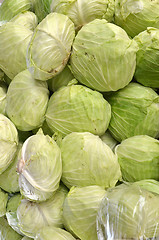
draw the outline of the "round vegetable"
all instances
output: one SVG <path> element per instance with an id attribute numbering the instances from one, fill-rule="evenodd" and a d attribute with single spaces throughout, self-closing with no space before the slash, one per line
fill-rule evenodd
<path id="1" fill-rule="evenodd" d="M 45 227 L 36 235 L 35 240 L 58 240 L 56 239 L 61 240 L 75 240 L 75 238 L 68 232 L 62 229 L 53 227 Z"/>
<path id="2" fill-rule="evenodd" d="M 0 174 L 5 171 L 14 159 L 17 150 L 18 142 L 18 133 L 16 128 L 12 122 L 6 117 L 2 114 L 0 114 Z"/>
<path id="3" fill-rule="evenodd" d="M 105 20 L 99 20 L 97 19 L 85 25 L 78 33 L 75 38 L 73 45 L 73 51 L 71 57 L 71 66 L 72 72 L 76 79 L 83 84 L 89 87 L 102 92 L 111 91 L 116 91 L 121 88 L 125 87 L 132 79 L 134 74 L 136 63 L 136 57 L 137 45 L 134 41 L 130 39 L 125 31 L 121 28 L 115 25 L 116 24 L 109 23 Z"/>
<path id="4" fill-rule="evenodd" d="M 50 129 L 54 132 L 58 131 L 64 136 L 72 132 L 90 132 L 97 135 L 101 135 L 105 132 L 108 127 L 111 116 L 111 110 L 110 106 L 100 93 L 92 90 L 83 86 L 77 85 L 71 85 L 73 86 L 68 86 L 61 88 L 52 95 L 50 99 L 48 104 L 48 108 L 46 114 L 46 120 Z"/>
<path id="5" fill-rule="evenodd" d="M 109 126 L 109 130 L 115 139 L 120 142 L 125 139 L 137 135 L 148 135 L 155 138 L 159 138 L 159 121 L 156 119 L 159 119 L 159 97 L 157 93 L 152 89 L 141 85 L 137 83 L 131 83 L 126 87 L 116 92 L 108 97 L 108 101 L 111 105 L 112 114 L 111 119 Z"/>
<path id="6" fill-rule="evenodd" d="M 25 199 L 21 200 L 21 202 L 17 210 L 17 215 L 19 223 L 20 231 L 27 236 L 33 238 L 36 236 L 37 232 L 39 232 L 43 227 L 48 226 L 52 226 L 62 228 L 63 226 L 63 221 L 62 217 L 63 211 L 63 206 L 64 200 L 66 197 L 68 191 L 67 190 L 65 186 L 61 185 L 60 185 L 59 189 L 56 192 L 49 200 L 39 203 L 37 203 L 31 202 Z"/>
<path id="7" fill-rule="evenodd" d="M 159 38 L 159 29 L 158 29 L 150 27 L 149 28 L 135 37 L 134 39 L 137 43 L 139 48 L 137 52 L 137 64 L 135 74 L 135 79 L 140 83 L 146 86 L 154 88 L 159 88 Z"/>
<path id="8" fill-rule="evenodd" d="M 135 184 L 122 184 L 114 188 L 108 190 L 105 197 L 102 202 L 99 209 L 97 217 L 97 227 L 98 239 L 102 240 L 107 239 L 155 239 L 159 237 L 159 221 L 158 217 L 159 213 L 159 207 L 158 203 L 159 199 L 159 195 L 145 190 L 141 188 Z"/>
<path id="9" fill-rule="evenodd" d="M 7 114 L 19 130 L 25 131 L 29 131 L 41 126 L 44 121 L 44 117 L 46 110 L 49 98 L 49 93 L 46 82 L 39 81 L 34 79 L 28 70 L 25 70 L 17 75 L 10 84 L 7 93 L 7 99 L 6 110 Z"/>
<path id="10" fill-rule="evenodd" d="M 75 35 L 74 25 L 70 19 L 66 16 L 58 13 L 49 13 L 47 17 L 42 20 L 36 28 L 29 44 L 27 58 L 27 65 L 29 70 L 32 74 L 35 79 L 44 80 L 48 80 L 62 71 L 66 65 L 70 55 L 72 43 Z"/>
<path id="11" fill-rule="evenodd" d="M 52 0 L 51 9 L 54 12 L 58 12 L 67 15 L 74 23 L 77 30 L 81 28 L 84 25 L 94 20 L 95 19 L 103 19 L 103 18 L 109 21 L 110 23 L 113 19 L 114 15 L 115 0 L 71 0 L 67 1 L 59 0 Z"/>
<path id="12" fill-rule="evenodd" d="M 6 216 L 8 223 L 15 231 L 21 235 L 23 235 L 20 231 L 18 224 L 17 213 L 17 209 L 20 204 L 20 203 L 22 199 L 22 198 L 21 194 L 15 194 L 17 195 L 13 195 L 9 200 L 7 205 L 7 209 Z"/>
<path id="13" fill-rule="evenodd" d="M 158 16 L 159 8 L 159 1 L 157 0 L 116 0 L 115 3 L 115 23 L 120 26 L 132 37 L 133 37 L 143 31 L 148 27 L 154 27 L 159 28 L 159 20 Z"/>
<path id="14" fill-rule="evenodd" d="M 33 32 L 27 28 L 19 24 L 17 24 L 13 22 L 7 22 L 7 23 L 0 27 L 0 67 L 9 78 L 12 79 L 19 73 L 27 68 L 26 59 L 26 54 L 27 48 L 32 36 Z"/>
<path id="15" fill-rule="evenodd" d="M 64 224 L 65 228 L 78 238 L 82 240 L 97 240 L 96 223 L 96 218 L 99 207 L 100 204 L 102 200 L 106 193 L 106 191 L 102 188 L 98 186 L 89 186 L 87 187 L 80 188 L 76 187 L 72 187 L 65 200 L 63 208 L 63 212 Z"/>
<path id="16" fill-rule="evenodd" d="M 144 179 L 152 179 L 159 180 L 159 171 L 158 167 L 159 163 L 159 141 L 151 137 L 145 135 L 134 136 L 130 138 L 126 139 L 120 144 L 116 147 L 115 151 L 118 157 L 118 161 L 120 165 L 123 179 L 130 182 L 138 181 Z"/>
<path id="17" fill-rule="evenodd" d="M 19 184 L 21 193 L 27 198 L 31 200 L 38 201 L 43 201 L 51 197 L 56 190 L 58 189 L 60 180 L 62 173 L 61 151 L 55 141 L 51 137 L 40 132 L 37 133 L 37 134 L 30 137 L 25 141 L 22 147 L 21 158 L 18 164 L 19 180 Z"/>
<path id="18" fill-rule="evenodd" d="M 90 133 L 85 132 L 83 133 L 72 133 L 66 136 L 63 140 L 61 145 L 62 163 L 62 180 L 67 187 L 75 186 L 82 187 L 87 186 L 96 185 L 100 186 L 104 188 L 114 187 L 116 183 L 121 176 L 120 168 L 116 157 L 112 151 L 99 137 L 94 135 Z"/>

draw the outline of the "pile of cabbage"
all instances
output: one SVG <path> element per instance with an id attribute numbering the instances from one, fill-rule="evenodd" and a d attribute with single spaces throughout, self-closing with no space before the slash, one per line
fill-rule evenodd
<path id="1" fill-rule="evenodd" d="M 159 0 L 4 0 L 0 7 L 0 239 L 5 240 L 76 240 L 84 240 L 159 239 Z"/>

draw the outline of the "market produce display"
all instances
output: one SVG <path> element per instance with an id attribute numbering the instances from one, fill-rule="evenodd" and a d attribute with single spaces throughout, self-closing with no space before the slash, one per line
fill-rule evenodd
<path id="1" fill-rule="evenodd" d="M 142 240 L 159 240 L 159 0 L 3 0 L 0 6 L 0 240 Z"/>

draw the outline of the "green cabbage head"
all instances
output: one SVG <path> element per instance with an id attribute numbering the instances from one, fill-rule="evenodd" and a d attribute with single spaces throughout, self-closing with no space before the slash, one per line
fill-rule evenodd
<path id="1" fill-rule="evenodd" d="M 109 126 L 109 130 L 115 139 L 120 142 L 125 139 L 137 135 L 148 135 L 155 138 L 159 138 L 159 95 L 152 89 L 141 85 L 137 83 L 130 83 L 128 86 L 112 94 L 108 98 L 108 102 L 110 103 L 112 112 L 111 119 Z"/>
<path id="2" fill-rule="evenodd" d="M 18 134 L 17 130 L 15 126 L 11 121 L 9 121 L 11 120 L 2 114 L 0 114 L 0 174 L 4 172 L 7 169 L 14 159 L 17 150 L 18 142 Z"/>
<path id="3" fill-rule="evenodd" d="M 32 74 L 35 79 L 43 80 L 47 80 L 51 78 L 59 73 L 63 70 L 67 63 L 71 52 L 71 48 L 75 34 L 74 25 L 72 21 L 66 16 L 62 14 L 56 13 L 50 13 L 42 20 L 36 28 L 33 35 L 28 47 L 27 60 L 27 66 L 29 70 Z"/>
<path id="4" fill-rule="evenodd" d="M 104 188 L 114 187 L 116 183 L 121 177 L 120 167 L 118 163 L 117 158 L 108 145 L 105 144 L 99 137 L 87 132 L 81 133 L 74 132 L 68 135 L 63 139 L 61 144 L 62 164 L 62 180 L 64 184 L 68 187 L 75 186 L 82 187 L 87 186 L 96 185 L 100 186 Z"/>
<path id="5" fill-rule="evenodd" d="M 17 75 L 12 81 L 9 86 L 7 93 L 7 99 L 6 110 L 7 114 L 9 117 L 19 130 L 24 131 L 29 131 L 39 127 L 43 124 L 45 117 L 44 118 L 45 114 L 46 111 L 49 98 L 49 93 L 46 82 L 39 81 L 34 79 L 31 74 L 28 70 L 25 70 Z"/>
<path id="6" fill-rule="evenodd" d="M 63 213 L 63 204 L 65 199 L 68 192 L 66 187 L 64 185 L 60 185 L 60 186 L 53 196 L 48 200 L 41 202 L 42 203 L 31 202 L 25 199 L 22 199 L 20 204 L 17 210 L 18 224 L 22 233 L 29 237 L 34 238 L 36 235 L 43 227 L 48 226 L 52 226 L 56 227 L 63 228 L 63 221 L 62 217 Z"/>
<path id="7" fill-rule="evenodd" d="M 78 187 L 72 187 L 65 200 L 63 207 L 63 213 L 64 225 L 66 229 L 74 235 L 82 240 L 97 240 L 96 223 L 96 218 L 97 214 L 100 204 L 106 193 L 106 192 L 103 188 L 93 185 L 95 186 L 89 186 L 80 188 Z"/>
<path id="8" fill-rule="evenodd" d="M 116 0 L 115 3 L 115 23 L 120 26 L 132 37 L 133 37 L 143 31 L 148 27 L 152 27 L 159 28 L 159 1 L 157 0 Z"/>
<path id="9" fill-rule="evenodd" d="M 26 27 L 14 22 L 7 22 L 7 23 L 0 27 L 0 67 L 4 72 L 11 80 L 19 73 L 27 68 L 26 60 L 26 56 L 27 48 L 32 36 L 33 32 L 34 31 L 32 31 Z"/>
<path id="10" fill-rule="evenodd" d="M 0 219 L 0 234 L 1 240 L 21 240 L 22 238 L 22 236 L 20 235 L 11 228 L 8 224 L 7 220 L 3 217 L 1 218 Z"/>
<path id="11" fill-rule="evenodd" d="M 51 11 L 61 13 L 66 15 L 74 22 L 76 30 L 77 29 L 78 30 L 86 24 L 94 20 L 95 19 L 105 19 L 109 21 L 110 22 L 113 20 L 114 14 L 115 1 L 113 0 L 64 0 L 52 0 L 51 7 Z"/>
<path id="12" fill-rule="evenodd" d="M 120 27 L 114 24 L 110 23 L 103 19 L 103 20 L 96 19 L 91 22 L 87 24 L 80 30 L 76 36 L 73 44 L 73 48 L 71 56 L 71 66 L 72 72 L 76 79 L 83 84 L 89 87 L 102 92 L 115 91 L 124 87 L 132 80 L 135 71 L 136 63 L 136 57 L 137 45 L 134 40 L 130 39 L 125 31 Z"/>
<path id="13" fill-rule="evenodd" d="M 56 239 L 61 240 L 75 240 L 75 238 L 68 232 L 60 228 L 50 227 L 44 227 L 40 232 L 39 230 L 39 234 L 38 232 L 35 238 L 35 240 L 58 240 Z"/>
<path id="14" fill-rule="evenodd" d="M 159 29 L 148 27 L 147 30 L 146 30 L 142 32 L 134 38 L 134 39 L 138 45 L 139 48 L 137 52 L 137 62 L 135 74 L 135 79 L 140 83 L 146 86 L 154 88 L 159 88 L 159 64 L 158 66 L 159 60 Z"/>
<path id="15" fill-rule="evenodd" d="M 2 5 L 0 7 L 0 21 L 8 21 L 10 20 L 19 13 L 24 12 L 30 10 L 32 10 L 32 0 L 4 0 L 3 2 L 2 0 Z"/>
<path id="16" fill-rule="evenodd" d="M 18 164 L 19 180 L 20 191 L 24 196 L 30 200 L 37 201 L 43 201 L 51 197 L 58 188 L 62 172 L 61 151 L 56 143 L 51 137 L 47 135 L 45 136 L 42 132 L 38 132 L 37 134 L 30 137 L 23 143 L 21 154 L 21 158 Z"/>
<path id="17" fill-rule="evenodd" d="M 99 209 L 97 217 L 97 227 L 98 239 L 102 240 L 109 239 L 158 239 L 159 235 L 159 203 L 159 195 L 145 190 L 136 184 L 122 184 L 114 188 L 108 190 L 105 197 L 102 202 Z"/>
<path id="18" fill-rule="evenodd" d="M 48 125 L 53 132 L 60 132 L 64 136 L 72 132 L 90 132 L 97 135 L 101 135 L 104 134 L 109 124 L 111 116 L 111 110 L 110 106 L 107 101 L 103 98 L 102 94 L 96 91 L 94 91 L 86 87 L 79 85 L 71 85 L 61 88 L 52 95 L 50 99 L 48 104 L 48 108 L 46 114 L 46 120 Z"/>
<path id="19" fill-rule="evenodd" d="M 158 169 L 159 161 L 159 140 L 153 138 L 145 135 L 137 135 L 139 136 L 134 136 L 124 140 L 123 142 L 116 147 L 115 151 L 117 155 L 121 170 L 123 179 L 126 181 L 131 182 L 147 179 L 152 179 L 159 180 L 159 173 Z"/>

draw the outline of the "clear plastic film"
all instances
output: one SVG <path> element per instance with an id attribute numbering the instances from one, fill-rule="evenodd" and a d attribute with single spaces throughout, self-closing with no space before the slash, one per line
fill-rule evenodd
<path id="1" fill-rule="evenodd" d="M 108 190 L 100 206 L 97 217 L 97 230 L 98 240 L 119 240 L 123 239 L 128 240 L 159 240 L 159 195 L 156 193 L 148 191 L 144 189 L 136 183 L 124 183 Z"/>

